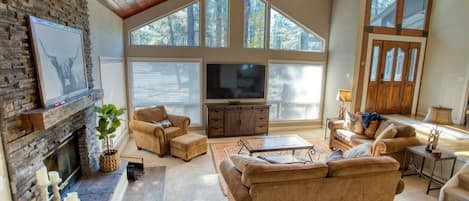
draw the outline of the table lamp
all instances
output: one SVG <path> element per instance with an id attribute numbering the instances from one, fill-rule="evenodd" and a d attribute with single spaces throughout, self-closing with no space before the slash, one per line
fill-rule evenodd
<path id="1" fill-rule="evenodd" d="M 452 109 L 450 108 L 438 107 L 433 107 L 429 108 L 428 112 L 424 120 L 423 119 L 424 122 L 434 124 L 434 126 L 430 132 L 430 135 L 428 139 L 428 143 L 426 149 L 427 151 L 431 152 L 432 150 L 436 149 L 441 132 L 442 134 L 442 129 L 438 127 L 440 126 L 438 125 L 448 125 L 452 124 Z"/>
<path id="2" fill-rule="evenodd" d="M 346 111 L 345 102 L 352 102 L 352 95 L 351 90 L 345 89 L 340 89 L 337 94 L 337 96 L 336 100 L 339 101 L 340 101 L 340 106 L 339 110 L 338 119 L 342 120 L 343 118 L 344 120 L 344 115 Z"/>

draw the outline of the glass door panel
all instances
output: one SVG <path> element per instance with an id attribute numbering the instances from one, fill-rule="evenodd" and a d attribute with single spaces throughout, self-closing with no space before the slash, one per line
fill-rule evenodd
<path id="1" fill-rule="evenodd" d="M 397 57 L 396 66 L 394 78 L 394 81 L 402 81 L 402 75 L 404 63 L 405 56 L 405 52 L 400 48 L 398 48 L 398 52 Z"/>
<path id="2" fill-rule="evenodd" d="M 377 75 L 378 64 L 380 53 L 380 46 L 376 45 L 373 48 L 373 53 L 372 64 L 371 68 L 370 81 L 376 81 Z"/>
<path id="3" fill-rule="evenodd" d="M 389 50 L 386 52 L 385 64 L 385 67 L 383 75 L 382 81 L 391 81 L 392 74 L 392 70 L 394 62 L 394 56 L 395 48 L 393 48 Z"/>
<path id="4" fill-rule="evenodd" d="M 417 63 L 417 57 L 418 49 L 416 48 L 412 48 L 410 58 L 410 66 L 408 75 L 408 79 L 406 79 L 410 82 L 413 82 L 414 80 L 414 76 Z"/>

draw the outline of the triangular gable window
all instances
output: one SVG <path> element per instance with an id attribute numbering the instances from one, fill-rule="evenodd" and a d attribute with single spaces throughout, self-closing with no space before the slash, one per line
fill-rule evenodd
<path id="1" fill-rule="evenodd" d="M 200 32 L 199 21 L 199 2 L 196 2 L 166 16 L 162 17 L 131 32 L 131 45 L 143 45 L 166 46 L 199 46 L 199 36 Z"/>
<path id="2" fill-rule="evenodd" d="M 324 52 L 324 39 L 323 39 L 310 30 L 305 28 L 304 26 L 294 21 L 282 13 L 271 7 L 270 12 L 270 49 L 279 50 L 307 51 L 312 52 Z"/>

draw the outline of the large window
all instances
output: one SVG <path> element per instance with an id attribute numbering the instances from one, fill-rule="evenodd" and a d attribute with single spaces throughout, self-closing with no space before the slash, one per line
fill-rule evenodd
<path id="1" fill-rule="evenodd" d="M 244 20 L 244 48 L 264 48 L 265 34 L 265 26 L 266 8 L 266 4 L 261 0 L 244 0 L 245 6 L 244 13 L 245 11 Z"/>
<path id="2" fill-rule="evenodd" d="M 270 120 L 275 121 L 281 121 L 285 120 L 289 121 L 302 120 L 316 120 L 320 118 L 321 103 L 323 76 L 323 65 L 311 64 L 296 64 L 282 63 L 269 63 L 268 93 L 267 102 L 272 105 L 270 111 Z"/>
<path id="3" fill-rule="evenodd" d="M 197 2 L 170 14 L 140 28 L 131 32 L 131 45 L 144 45 L 167 46 L 199 46 L 199 3 Z"/>
<path id="4" fill-rule="evenodd" d="M 408 29 L 413 29 L 422 30 L 426 27 L 425 26 L 426 13 L 428 5 L 428 0 L 405 0 L 404 3 L 404 14 L 402 27 Z"/>
<path id="5" fill-rule="evenodd" d="M 397 0 L 372 0 L 371 4 L 370 23 L 371 26 L 392 27 L 395 27 L 396 21 Z"/>
<path id="6" fill-rule="evenodd" d="M 270 10 L 270 49 L 281 50 L 311 51 L 315 51 L 318 52 L 323 50 L 323 41 L 309 30 L 302 27 L 276 10 L 272 8 Z"/>
<path id="7" fill-rule="evenodd" d="M 201 100 L 200 73 L 201 65 L 200 61 L 131 61 L 131 79 L 132 103 L 134 108 L 145 107 L 155 105 L 164 105 L 169 113 L 189 116 L 191 119 L 191 125 L 201 125 Z"/>
<path id="8" fill-rule="evenodd" d="M 228 24 L 229 9 L 228 0 L 205 0 L 206 7 L 205 12 L 205 46 L 210 47 L 228 47 L 228 42 L 229 22 Z"/>

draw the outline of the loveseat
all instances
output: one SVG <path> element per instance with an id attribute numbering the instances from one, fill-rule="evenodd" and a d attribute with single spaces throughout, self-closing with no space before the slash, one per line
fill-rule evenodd
<path id="1" fill-rule="evenodd" d="M 188 117 L 168 114 L 164 106 L 155 106 L 153 107 L 145 108 L 134 111 L 133 118 L 130 123 L 130 129 L 132 130 L 135 140 L 138 149 L 144 149 L 155 153 L 161 157 L 168 153 L 170 148 L 170 140 L 179 136 L 186 134 L 191 121 Z M 171 122 L 171 126 L 167 128 L 164 128 L 154 122 L 164 121 L 162 120 L 168 120 Z"/>
<path id="2" fill-rule="evenodd" d="M 391 157 L 382 156 L 384 157 L 368 157 L 345 159 L 328 162 L 318 162 L 307 164 L 276 164 L 251 162 L 246 165 L 242 172 L 237 169 L 231 160 L 225 160 L 220 165 L 220 170 L 227 185 L 229 190 L 228 195 L 228 199 L 232 201 L 335 201 L 390 201 L 394 200 L 394 195 L 402 192 L 404 187 L 399 170 L 399 163 Z"/>
<path id="3" fill-rule="evenodd" d="M 345 128 L 343 119 L 338 121 L 333 121 L 329 122 L 328 127 L 330 130 L 330 138 L 329 145 L 331 149 L 335 150 L 340 149 L 345 152 L 355 146 L 365 143 L 372 145 L 372 156 L 390 156 L 400 162 L 401 167 L 405 167 L 404 158 L 406 146 L 416 146 L 421 144 L 417 138 L 415 130 L 413 127 L 397 122 L 388 120 L 384 120 L 377 123 L 375 132 L 368 135 L 365 135 L 361 133 L 356 133 L 349 128 Z M 383 139 L 375 140 L 376 136 L 390 124 L 394 124 L 397 131 L 395 137 L 388 139 Z"/>

